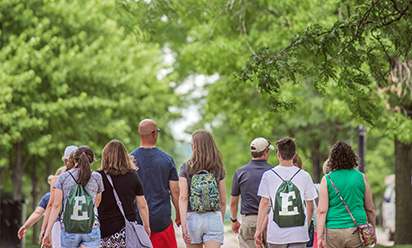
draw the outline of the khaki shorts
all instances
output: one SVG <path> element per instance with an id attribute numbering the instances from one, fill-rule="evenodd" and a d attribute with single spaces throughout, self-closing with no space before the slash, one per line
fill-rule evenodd
<path id="1" fill-rule="evenodd" d="M 327 248 L 355 248 L 362 247 L 362 244 L 359 235 L 356 231 L 356 227 L 349 227 L 351 228 L 335 229 L 326 229 L 326 242 Z"/>
<path id="2" fill-rule="evenodd" d="M 242 248 L 248 248 L 255 247 L 254 236 L 256 231 L 257 221 L 257 215 L 242 215 L 242 220 L 239 232 L 239 247 Z M 262 233 L 262 247 L 269 247 L 267 246 L 266 237 L 266 229 L 265 227 Z"/>

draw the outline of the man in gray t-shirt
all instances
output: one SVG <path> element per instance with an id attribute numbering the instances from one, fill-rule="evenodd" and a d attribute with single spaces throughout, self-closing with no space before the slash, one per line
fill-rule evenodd
<path id="1" fill-rule="evenodd" d="M 274 167 L 267 163 L 269 156 L 269 152 L 274 149 L 269 140 L 260 137 L 253 140 L 250 146 L 252 156 L 252 160 L 247 164 L 237 170 L 234 175 L 231 193 L 230 205 L 230 209 L 232 225 L 232 229 L 234 233 L 239 233 L 239 243 L 240 247 L 255 247 L 254 238 L 257 222 L 258 209 L 260 201 L 260 198 L 257 193 L 262 174 L 266 171 Z M 239 200 L 239 196 L 241 196 L 241 204 L 240 213 L 242 216 L 242 223 L 241 225 L 237 219 Z M 267 245 L 264 241 L 264 246 L 267 247 Z M 263 237 L 267 236 L 264 232 Z"/>

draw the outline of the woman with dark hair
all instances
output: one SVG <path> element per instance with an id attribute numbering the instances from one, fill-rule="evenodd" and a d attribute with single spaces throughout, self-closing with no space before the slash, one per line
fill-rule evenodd
<path id="1" fill-rule="evenodd" d="M 191 248 L 204 246 L 208 248 L 220 247 L 223 242 L 223 223 L 226 206 L 225 185 L 225 174 L 220 151 L 219 151 L 211 134 L 205 130 L 198 130 L 192 136 L 192 143 L 191 145 L 193 153 L 191 159 L 182 165 L 180 169 L 180 196 L 179 201 L 182 229 L 182 235 L 187 247 Z M 206 171 L 214 176 L 219 197 L 218 198 L 220 205 L 219 209 L 196 212 L 189 203 L 189 199 L 191 187 L 192 178 L 203 170 Z"/>
<path id="2" fill-rule="evenodd" d="M 101 233 L 101 247 L 116 248 L 121 248 L 125 247 L 125 223 L 124 218 L 118 207 L 111 185 L 105 173 L 111 177 L 112 181 L 123 207 L 125 215 L 129 221 L 136 221 L 136 213 L 135 208 L 137 204 L 144 228 L 150 237 L 151 232 L 149 224 L 149 216 L 147 203 L 145 199 L 143 188 L 140 178 L 135 172 L 137 169 L 133 162 L 133 157 L 129 156 L 124 146 L 120 141 L 112 140 L 103 148 L 101 168 L 97 171 L 102 175 L 105 190 L 102 195 L 102 200 L 98 208 Z"/>
<path id="3" fill-rule="evenodd" d="M 357 225 L 362 225 L 368 222 L 375 226 L 375 212 L 369 183 L 365 175 L 357 170 L 359 160 L 349 145 L 343 142 L 339 141 L 332 147 L 327 163 L 327 167 L 332 171 L 323 177 L 320 187 L 319 202 L 317 213 L 317 230 L 318 248 L 326 247 L 330 248 L 361 247 L 362 245 L 354 220 L 356 221 Z M 323 235 L 326 227 L 326 242 Z M 344 199 L 341 201 L 340 195 Z M 336 191 L 339 191 L 340 197 Z"/>
<path id="4" fill-rule="evenodd" d="M 101 200 L 101 193 L 104 191 L 102 178 L 100 174 L 96 172 L 92 172 L 90 166 L 94 161 L 94 155 L 92 149 L 86 146 L 81 146 L 75 151 L 74 156 L 75 167 L 61 174 L 54 185 L 55 190 L 55 194 L 50 216 L 48 223 L 54 223 L 58 216 L 63 203 L 63 210 L 62 215 L 63 217 L 66 205 L 66 199 L 74 187 L 78 184 L 80 184 L 89 192 L 93 199 L 95 205 L 94 212 L 91 217 L 94 221 L 93 227 L 91 233 L 70 233 L 65 231 L 63 222 L 60 239 L 62 247 L 99 247 L 101 237 L 99 223 L 97 217 L 97 207 Z M 52 225 L 47 225 L 43 243 L 47 247 L 51 247 L 52 243 L 51 236 Z"/>

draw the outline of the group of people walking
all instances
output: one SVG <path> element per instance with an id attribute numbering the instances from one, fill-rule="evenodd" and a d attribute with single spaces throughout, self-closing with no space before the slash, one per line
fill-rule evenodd
<path id="1" fill-rule="evenodd" d="M 323 169 L 325 174 L 319 187 L 319 195 L 309 174 L 302 170 L 301 160 L 297 154 L 294 139 L 286 137 L 276 141 L 276 154 L 280 165 L 273 167 L 267 163 L 270 152 L 274 147 L 269 140 L 258 138 L 252 141 L 251 146 L 252 160 L 235 172 L 232 188 L 230 204 L 232 227 L 233 232 L 239 233 L 239 247 L 301 248 L 308 247 L 308 242 L 312 238 L 311 246 L 322 248 L 352 248 L 364 246 L 366 242 L 359 227 L 369 222 L 375 229 L 375 215 L 370 186 L 365 175 L 357 170 L 359 159 L 347 143 L 339 141 L 333 146 Z M 237 219 L 239 198 L 241 199 L 240 212 L 242 219 L 242 223 Z M 314 235 L 310 237 L 310 228 L 315 225 Z M 377 241 L 375 234 L 371 233 L 372 243 Z M 312 218 L 314 214 L 316 218 Z"/>
<path id="2" fill-rule="evenodd" d="M 189 248 L 203 247 L 212 248 L 221 246 L 224 241 L 224 219 L 226 208 L 225 172 L 221 154 L 211 134 L 204 129 L 192 133 L 192 157 L 181 166 L 178 173 L 172 157 L 155 146 L 160 132 L 155 121 L 146 118 L 139 123 L 140 147 L 129 154 L 121 141 L 112 140 L 103 148 L 101 166 L 97 171 L 91 171 L 90 166 L 94 161 L 94 154 L 90 147 L 67 146 L 63 159 L 65 165 L 61 174 L 51 179 L 49 202 L 45 208 L 47 199 L 42 199 L 42 210 L 36 210 L 17 233 L 20 238 L 24 237 L 28 228 L 45 212 L 39 242 L 46 247 L 126 247 L 126 222 L 135 222 L 143 227 L 143 234 L 150 238 L 152 248 L 178 248 L 172 218 L 172 204 L 176 211 L 175 225 L 182 228 L 183 240 Z M 279 165 L 275 167 L 268 164 L 270 151 L 276 149 L 269 140 L 262 138 L 254 139 L 250 146 L 252 160 L 235 172 L 231 191 L 230 212 L 233 232 L 239 233 L 239 247 L 304 248 L 309 240 L 308 229 L 311 224 L 318 194 L 309 174 L 294 164 L 297 154 L 294 140 L 286 137 L 275 142 Z M 356 170 L 357 158 L 350 146 L 343 142 L 337 142 L 332 149 L 327 165 L 331 172 L 321 181 L 316 219 L 317 245 L 321 247 L 361 247 L 361 240 L 353 232 L 355 225 L 345 208 L 338 200 L 330 179 L 340 191 L 358 224 L 376 223 L 370 188 L 365 175 Z M 89 200 L 92 204 L 91 216 L 87 210 Z M 237 218 L 239 202 L 241 221 Z M 75 195 L 74 191 L 83 193 Z"/>

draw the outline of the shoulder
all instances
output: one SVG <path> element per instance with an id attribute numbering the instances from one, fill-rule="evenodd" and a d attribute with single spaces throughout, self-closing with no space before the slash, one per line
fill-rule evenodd
<path id="1" fill-rule="evenodd" d="M 91 177 L 96 181 L 99 182 L 103 182 L 103 178 L 100 172 L 92 171 Z"/>
<path id="2" fill-rule="evenodd" d="M 58 176 L 57 180 L 55 181 L 57 182 L 61 182 L 65 180 L 66 178 L 70 176 L 69 171 L 66 171 L 64 172 Z"/>
<path id="3" fill-rule="evenodd" d="M 274 175 L 275 168 L 271 168 L 267 170 L 262 174 L 262 180 L 263 178 L 263 177 L 267 177 L 273 174 L 274 176 L 275 174 Z"/>
<path id="4" fill-rule="evenodd" d="M 129 171 L 131 172 L 127 172 L 126 174 L 120 176 L 122 177 L 130 179 L 135 179 L 139 178 L 138 173 L 137 175 L 136 171 Z"/>
<path id="5" fill-rule="evenodd" d="M 93 171 L 92 172 L 91 176 L 97 179 L 101 179 L 102 177 L 102 176 L 101 172 Z"/>
<path id="6" fill-rule="evenodd" d="M 139 153 L 140 150 L 143 150 L 139 148 L 141 147 L 137 148 L 132 152 L 128 155 L 131 155 Z"/>
<path id="7" fill-rule="evenodd" d="M 302 169 L 301 169 L 298 174 L 300 174 L 306 178 L 311 178 L 310 174 L 306 171 Z"/>
<path id="8" fill-rule="evenodd" d="M 187 162 L 185 162 L 180 166 L 180 170 L 186 170 L 187 164 Z"/>
<path id="9" fill-rule="evenodd" d="M 239 174 L 247 170 L 248 170 L 249 166 L 250 168 L 250 163 L 249 163 L 247 164 L 246 164 L 241 167 L 235 171 L 235 174 Z"/>
<path id="10" fill-rule="evenodd" d="M 162 156 L 162 158 L 168 161 L 173 161 L 173 158 L 168 154 L 160 149 L 156 147 L 155 149 L 154 147 L 154 151 L 158 153 L 158 155 Z"/>
<path id="11" fill-rule="evenodd" d="M 47 200 L 50 198 L 50 192 L 48 192 L 41 198 Z"/>
<path id="12" fill-rule="evenodd" d="M 180 177 L 186 177 L 187 175 L 187 162 L 184 162 L 180 167 L 179 171 L 180 173 L 179 172 Z"/>

